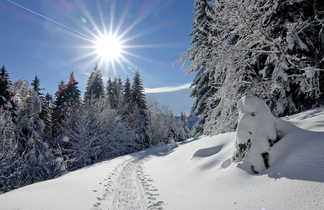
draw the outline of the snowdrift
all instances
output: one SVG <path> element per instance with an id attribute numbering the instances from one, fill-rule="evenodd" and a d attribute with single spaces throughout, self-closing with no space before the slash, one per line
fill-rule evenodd
<path id="1" fill-rule="evenodd" d="M 323 167 L 321 167 L 324 156 L 322 153 L 324 142 L 324 137 L 323 133 L 314 132 L 305 130 L 294 125 L 290 122 L 277 118 L 272 115 L 270 110 L 262 100 L 253 96 L 246 96 L 241 99 L 238 104 L 239 118 L 235 144 L 236 150 L 233 159 L 238 162 L 241 161 L 240 167 L 256 174 L 262 172 L 269 168 L 277 169 L 276 164 L 279 168 L 283 162 L 289 169 L 286 173 L 292 174 L 288 171 L 294 171 L 294 176 L 299 176 L 296 172 L 305 161 L 310 163 L 302 167 L 303 169 L 312 163 L 318 162 L 319 166 L 311 170 L 313 176 L 321 177 L 324 173 Z M 273 175 L 273 170 L 268 171 Z"/>
<path id="2" fill-rule="evenodd" d="M 300 210 L 305 209 L 320 210 L 324 209 L 324 112 L 322 108 L 315 109 L 282 119 L 274 118 L 258 98 L 253 101 L 245 99 L 241 101 L 239 131 L 215 136 L 203 136 L 197 139 L 190 139 L 178 145 L 165 145 L 154 147 L 144 151 L 106 161 L 68 174 L 59 178 L 31 185 L 0 195 L 0 210 L 7 210 L 19 209 L 23 210 L 90 209 L 94 210 L 105 209 L 161 209 L 212 210 L 216 209 L 241 210 L 253 209 L 260 210 Z M 240 160 L 233 161 L 233 157 L 237 152 L 238 144 L 246 142 L 250 137 L 251 147 Z M 261 155 L 264 151 L 269 153 L 268 170 Z M 255 165 L 256 175 L 251 169 L 250 165 Z M 259 159 L 254 158 L 253 153 L 257 154 Z M 270 145 L 269 140 L 275 141 Z"/>

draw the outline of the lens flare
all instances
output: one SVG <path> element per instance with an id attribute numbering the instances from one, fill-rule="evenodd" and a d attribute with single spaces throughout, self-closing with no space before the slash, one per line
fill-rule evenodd
<path id="1" fill-rule="evenodd" d="M 64 136 L 62 139 L 63 142 L 69 142 L 70 141 L 70 137 L 68 136 Z"/>

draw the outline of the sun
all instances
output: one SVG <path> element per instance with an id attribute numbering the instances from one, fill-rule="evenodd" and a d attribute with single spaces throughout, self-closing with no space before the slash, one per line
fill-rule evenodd
<path id="1" fill-rule="evenodd" d="M 123 51 L 123 46 L 121 42 L 118 38 L 118 37 L 111 35 L 101 35 L 95 38 L 97 39 L 94 42 L 94 50 L 97 57 L 103 62 L 112 62 L 117 60 L 120 59 L 121 56 Z"/>

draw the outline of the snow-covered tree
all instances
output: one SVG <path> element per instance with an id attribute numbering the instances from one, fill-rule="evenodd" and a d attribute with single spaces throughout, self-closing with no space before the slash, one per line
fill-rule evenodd
<path id="1" fill-rule="evenodd" d="M 119 79 L 115 78 L 114 81 L 111 81 L 110 77 L 107 82 L 107 92 L 108 98 L 111 108 L 115 109 L 120 108 L 121 104 L 122 94 L 122 84 L 121 79 Z"/>
<path id="2" fill-rule="evenodd" d="M 202 104 L 196 107 L 201 107 L 202 111 L 197 113 L 201 120 L 197 127 L 202 133 L 209 134 L 217 133 L 235 129 L 237 124 L 236 120 L 238 116 L 236 105 L 238 100 L 245 94 L 256 95 L 264 99 L 276 116 L 281 116 L 298 112 L 316 106 L 320 95 L 319 70 L 323 68 L 321 49 L 322 25 L 320 15 L 322 10 L 319 1 L 263 0 L 242 1 L 230 0 L 226 1 L 217 0 L 212 8 L 214 12 L 210 12 L 212 19 L 208 33 L 208 51 L 201 49 L 196 51 L 204 54 L 196 55 L 193 50 L 189 50 L 189 55 L 194 56 L 196 60 L 189 57 L 192 62 L 189 72 L 197 68 L 197 75 L 193 83 L 194 88 L 204 93 L 204 89 L 211 91 L 209 95 L 205 95 L 206 99 L 201 100 L 198 94 L 193 96 L 197 99 L 193 110 L 198 102 Z M 194 42 L 197 37 L 204 42 L 206 35 L 206 31 L 202 32 L 195 30 L 202 37 L 192 35 Z M 210 80 L 202 79 L 204 75 L 209 75 Z M 199 82 L 205 86 L 199 89 Z M 200 14 L 196 9 L 196 17 Z M 193 42 L 193 49 L 197 47 Z"/>
<path id="3" fill-rule="evenodd" d="M 148 122 L 147 109 L 146 100 L 142 83 L 139 72 L 136 72 L 136 73 L 133 80 L 132 89 L 132 95 L 131 99 L 133 104 L 133 110 L 132 114 L 134 122 L 131 122 L 131 126 L 135 129 L 136 129 L 137 138 L 137 142 L 139 146 L 139 148 L 145 148 L 149 146 L 150 145 L 150 141 L 149 137 L 147 133 L 147 129 L 149 121 Z"/>
<path id="4" fill-rule="evenodd" d="M 86 104 L 80 108 L 78 112 L 75 112 L 65 128 L 62 146 L 63 154 L 67 161 L 69 170 L 74 170 L 96 162 L 123 154 L 136 151 L 135 138 L 135 132 L 126 125 L 128 124 L 121 120 L 117 112 L 109 107 L 104 99 L 100 99 L 92 104 Z"/>
<path id="5" fill-rule="evenodd" d="M 118 108 L 120 108 L 122 106 L 123 92 L 123 86 L 121 78 L 115 78 L 114 83 L 115 88 L 116 102 Z"/>
<path id="6" fill-rule="evenodd" d="M 67 84 L 64 84 L 64 80 L 60 83 L 59 88 L 55 95 L 56 95 L 55 106 L 53 110 L 53 137 L 56 138 L 62 138 L 64 123 L 68 121 L 71 117 L 74 111 L 78 109 L 81 103 L 80 95 L 80 91 L 78 88 L 78 83 L 75 79 L 73 73 L 71 73 L 70 78 Z"/>
<path id="7" fill-rule="evenodd" d="M 173 115 L 172 111 L 168 107 L 162 106 L 155 100 L 152 97 L 147 100 L 148 105 L 149 127 L 149 132 L 152 144 L 156 145 L 160 143 L 168 143 L 182 141 L 189 137 L 189 128 L 187 131 L 187 126 L 182 124 L 185 120 L 185 119 L 178 121 Z"/>
<path id="8" fill-rule="evenodd" d="M 207 107 L 209 97 L 211 97 L 215 91 L 211 84 L 214 83 L 213 72 L 208 69 L 207 64 L 211 59 L 212 44 L 210 38 L 214 33 L 212 29 L 214 11 L 212 5 L 212 0 L 196 0 L 194 3 L 195 14 L 192 26 L 192 30 L 191 34 L 192 40 L 192 46 L 187 53 L 186 57 L 191 61 L 189 72 L 198 72 L 195 76 L 191 86 L 192 90 L 191 96 L 195 98 L 194 103 L 192 107 L 192 111 L 196 116 L 200 116 L 200 120 L 196 126 L 196 133 L 202 133 L 202 127 L 208 114 L 209 107 Z"/>
<path id="9" fill-rule="evenodd" d="M 84 98 L 86 102 L 90 102 L 92 100 L 98 99 L 104 96 L 104 87 L 101 73 L 97 65 L 94 70 L 89 77 Z"/>
<path id="10" fill-rule="evenodd" d="M 40 81 L 38 77 L 36 75 L 35 77 L 31 84 L 33 89 L 39 96 L 43 94 L 41 92 L 42 90 L 40 87 Z"/>
<path id="11" fill-rule="evenodd" d="M 10 79 L 9 81 L 9 76 L 7 71 L 5 67 L 3 65 L 0 71 L 0 108 L 6 109 L 11 111 L 13 118 L 12 120 L 16 120 L 14 119 L 15 113 L 15 105 L 12 100 L 11 83 Z"/>
<path id="12" fill-rule="evenodd" d="M 18 148 L 15 132 L 15 125 L 10 117 L 12 117 L 10 112 L 1 108 L 0 111 L 0 169 L 1 167 L 0 174 L 0 193 L 8 191 L 12 189 L 16 188 L 16 183 L 12 183 L 12 179 L 16 178 L 14 173 L 12 173 L 15 169 L 19 163 L 17 159 L 18 155 L 17 146 Z"/>
<path id="13" fill-rule="evenodd" d="M 128 122 L 130 122 L 132 121 L 131 117 L 132 119 L 131 113 L 132 115 L 133 109 L 132 99 L 131 84 L 128 76 L 125 81 L 124 88 L 123 87 L 122 102 L 122 111 L 121 109 L 122 118 Z"/>
<path id="14" fill-rule="evenodd" d="M 47 144 L 41 137 L 44 127 L 43 121 L 40 119 L 39 114 L 41 110 L 41 103 L 38 95 L 29 85 L 27 81 L 20 80 L 13 85 L 13 99 L 17 105 L 17 122 L 12 124 L 9 116 L 5 113 L 0 111 L 0 117 L 6 116 L 7 119 L 3 121 L 7 126 L 0 126 L 0 127 L 4 132 L 1 134 L 8 150 L 9 154 L 4 157 L 6 165 L 1 167 L 0 186 L 2 191 L 6 191 L 39 181 L 49 179 L 61 174 L 66 169 L 62 158 L 56 157 L 49 148 Z M 1 159 L 1 164 L 3 164 Z"/>

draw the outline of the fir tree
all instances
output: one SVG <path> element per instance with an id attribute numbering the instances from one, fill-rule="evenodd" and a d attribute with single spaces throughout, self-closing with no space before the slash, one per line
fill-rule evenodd
<path id="1" fill-rule="evenodd" d="M 133 82 L 132 89 L 132 102 L 134 105 L 134 109 L 133 114 L 135 122 L 133 124 L 134 127 L 138 136 L 137 141 L 139 148 L 145 148 L 149 146 L 150 144 L 150 140 L 147 132 L 149 120 L 148 122 L 147 109 L 146 101 L 145 97 L 144 90 L 142 83 L 139 72 L 136 72 Z"/>
<path id="2" fill-rule="evenodd" d="M 71 73 L 69 81 L 66 85 L 63 80 L 60 84 L 58 90 L 56 93 L 55 107 L 53 111 L 53 119 L 54 127 L 53 133 L 54 137 L 58 137 L 63 134 L 62 133 L 63 127 L 65 122 L 71 118 L 72 114 L 76 111 L 77 111 L 81 104 L 80 94 L 80 90 L 78 88 L 78 83 L 75 79 L 73 73 Z"/>
<path id="3" fill-rule="evenodd" d="M 140 110 L 144 110 L 144 112 L 147 108 L 146 105 L 146 101 L 144 91 L 144 87 L 143 89 L 142 83 L 139 72 L 136 72 L 133 82 L 132 89 L 132 103 L 134 103 Z"/>
<path id="4" fill-rule="evenodd" d="M 117 98 L 117 96 L 116 83 L 111 81 L 110 77 L 107 82 L 107 93 L 110 106 L 112 109 L 116 109 L 118 105 Z"/>
<path id="5" fill-rule="evenodd" d="M 75 79 L 74 77 L 74 73 L 72 72 L 70 76 L 69 80 L 67 84 L 64 93 L 65 91 L 66 105 L 73 109 L 78 109 L 81 103 L 80 92 L 79 88 L 78 87 L 78 83 Z"/>
<path id="6" fill-rule="evenodd" d="M 3 66 L 2 66 L 0 74 L 0 107 L 4 107 L 4 105 L 6 109 L 7 107 L 7 106 L 11 101 L 12 94 L 11 94 L 9 90 L 11 83 L 9 79 L 9 77 L 5 67 Z"/>
<path id="7" fill-rule="evenodd" d="M 129 124 L 132 120 L 133 107 L 132 100 L 131 84 L 128 76 L 125 81 L 125 83 L 123 89 L 122 97 L 121 102 L 121 108 L 122 108 L 121 112 L 123 119 L 126 119 Z"/>
<path id="8" fill-rule="evenodd" d="M 212 0 L 196 0 L 194 4 L 195 14 L 192 26 L 192 33 L 191 31 L 192 43 L 191 41 L 192 46 L 188 53 L 189 60 L 191 60 L 191 64 L 189 72 L 193 72 L 198 71 L 192 83 L 192 91 L 191 96 L 195 98 L 194 103 L 192 107 L 192 113 L 195 115 L 200 117 L 200 121 L 198 123 L 196 128 L 203 126 L 205 120 L 208 116 L 209 108 L 207 105 L 209 99 L 216 90 L 210 85 L 214 83 L 214 75 L 210 68 L 207 64 L 212 59 L 211 57 L 212 45 L 210 37 L 213 35 L 212 27 L 213 21 L 214 11 L 212 7 Z M 200 129 L 196 129 L 196 133 L 200 133 Z"/>
<path id="9" fill-rule="evenodd" d="M 123 91 L 123 103 L 126 104 L 130 104 L 132 99 L 131 100 L 132 95 L 131 90 L 131 86 L 130 82 L 129 77 L 127 77 L 125 83 Z"/>
<path id="10" fill-rule="evenodd" d="M 96 65 L 94 72 L 92 72 L 88 80 L 88 82 L 85 94 L 85 101 L 89 102 L 94 99 L 98 99 L 104 96 L 104 87 L 101 73 L 98 67 Z"/>
<path id="11" fill-rule="evenodd" d="M 45 139 L 49 139 L 51 137 L 52 129 L 52 123 L 53 105 L 53 101 L 52 96 L 48 93 L 44 96 L 46 97 L 41 96 L 42 104 L 42 110 L 40 114 L 39 115 L 40 119 L 42 119 L 45 125 L 44 132 L 44 137 Z"/>
<path id="12" fill-rule="evenodd" d="M 121 108 L 120 107 L 122 102 L 122 94 L 123 90 L 121 77 L 120 79 L 119 77 L 117 80 L 117 77 L 114 81 L 115 91 L 116 99 L 116 103 L 117 107 Z"/>
<path id="13" fill-rule="evenodd" d="M 36 75 L 35 77 L 31 84 L 34 91 L 40 96 L 42 95 L 41 91 L 42 89 L 40 87 L 40 81 Z"/>

